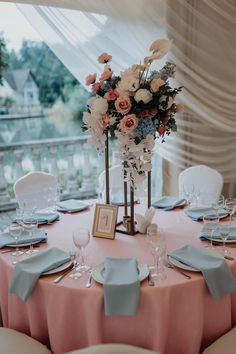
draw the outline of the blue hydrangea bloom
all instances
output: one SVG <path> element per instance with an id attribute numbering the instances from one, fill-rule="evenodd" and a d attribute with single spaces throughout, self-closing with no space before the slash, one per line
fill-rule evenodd
<path id="1" fill-rule="evenodd" d="M 140 118 L 138 124 L 138 125 L 135 130 L 136 136 L 141 139 L 145 139 L 148 134 L 152 134 L 152 135 L 156 133 L 156 129 L 155 125 L 152 120 L 151 118 Z"/>

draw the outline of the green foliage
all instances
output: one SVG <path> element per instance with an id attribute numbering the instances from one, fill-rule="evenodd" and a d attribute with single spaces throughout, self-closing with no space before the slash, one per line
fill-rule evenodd
<path id="1" fill-rule="evenodd" d="M 2 77 L 3 73 L 7 66 L 7 55 L 6 46 L 5 42 L 3 38 L 0 38 L 0 85 L 2 85 Z"/>
<path id="2" fill-rule="evenodd" d="M 45 43 L 42 43 L 25 40 L 23 42 L 19 54 L 12 50 L 9 54 L 9 70 L 24 68 L 30 69 L 34 76 L 39 88 L 39 97 L 41 104 L 45 107 L 51 107 L 59 98 L 64 102 L 68 102 L 70 99 L 70 95 L 76 86 L 80 85 L 78 82 L 48 47 Z M 80 90 L 83 90 L 82 86 Z"/>

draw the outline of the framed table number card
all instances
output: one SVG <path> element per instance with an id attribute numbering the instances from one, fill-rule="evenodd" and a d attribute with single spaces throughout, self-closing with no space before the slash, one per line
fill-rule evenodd
<path id="1" fill-rule="evenodd" d="M 115 239 L 115 231 L 117 220 L 118 210 L 118 206 L 116 205 L 104 204 L 96 204 L 96 205 L 93 224 L 93 228 L 92 232 L 93 236 L 111 239 Z"/>

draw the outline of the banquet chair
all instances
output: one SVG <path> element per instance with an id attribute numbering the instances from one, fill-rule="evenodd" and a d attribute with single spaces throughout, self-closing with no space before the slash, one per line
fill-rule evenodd
<path id="1" fill-rule="evenodd" d="M 13 188 L 15 195 L 17 201 L 20 207 L 24 208 L 22 207 L 28 208 L 34 206 L 38 209 L 42 209 L 48 207 L 50 197 L 52 200 L 52 193 L 56 194 L 57 190 L 57 179 L 54 175 L 47 173 L 39 171 L 34 171 L 36 172 L 31 172 L 20 178 L 16 181 Z"/>
<path id="2" fill-rule="evenodd" d="M 158 352 L 156 352 L 149 350 L 130 345 L 122 344 L 98 344 L 100 345 L 96 345 L 86 348 L 77 350 L 67 353 L 68 354 L 158 354 Z"/>
<path id="3" fill-rule="evenodd" d="M 202 354 L 235 354 L 236 352 L 236 327 L 234 327 L 234 328 L 218 339 L 212 344 L 204 350 Z"/>
<path id="4" fill-rule="evenodd" d="M 109 177 L 110 195 L 111 200 L 113 196 L 123 195 L 123 169 L 121 165 L 116 165 L 110 168 L 109 169 Z M 105 169 L 99 176 L 98 180 L 99 182 L 99 199 L 104 199 L 105 193 L 106 178 L 105 173 Z"/>
<path id="5" fill-rule="evenodd" d="M 22 333 L 12 329 L 6 328 L 0 328 L 0 354 L 52 354 L 50 350 L 49 351 L 47 347 L 36 340 Z"/>
<path id="6" fill-rule="evenodd" d="M 221 193 L 223 185 L 223 178 L 221 174 L 216 170 L 209 167 L 205 165 L 195 165 L 197 166 L 190 167 L 186 169 L 179 174 L 178 182 L 179 186 L 179 195 L 185 197 L 185 192 L 193 189 L 193 196 L 194 192 L 198 198 L 199 203 L 204 204 L 209 204 L 213 203 L 217 199 L 218 199 Z"/>

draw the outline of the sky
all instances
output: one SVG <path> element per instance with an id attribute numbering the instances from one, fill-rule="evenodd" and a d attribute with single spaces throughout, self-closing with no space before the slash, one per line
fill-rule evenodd
<path id="1" fill-rule="evenodd" d="M 16 50 L 16 51 L 20 49 L 22 40 L 26 39 L 38 41 L 42 41 L 41 37 L 38 34 L 28 22 L 14 4 L 10 3 L 0 2 L 0 33 L 2 33 L 7 43 L 7 48 Z"/>

